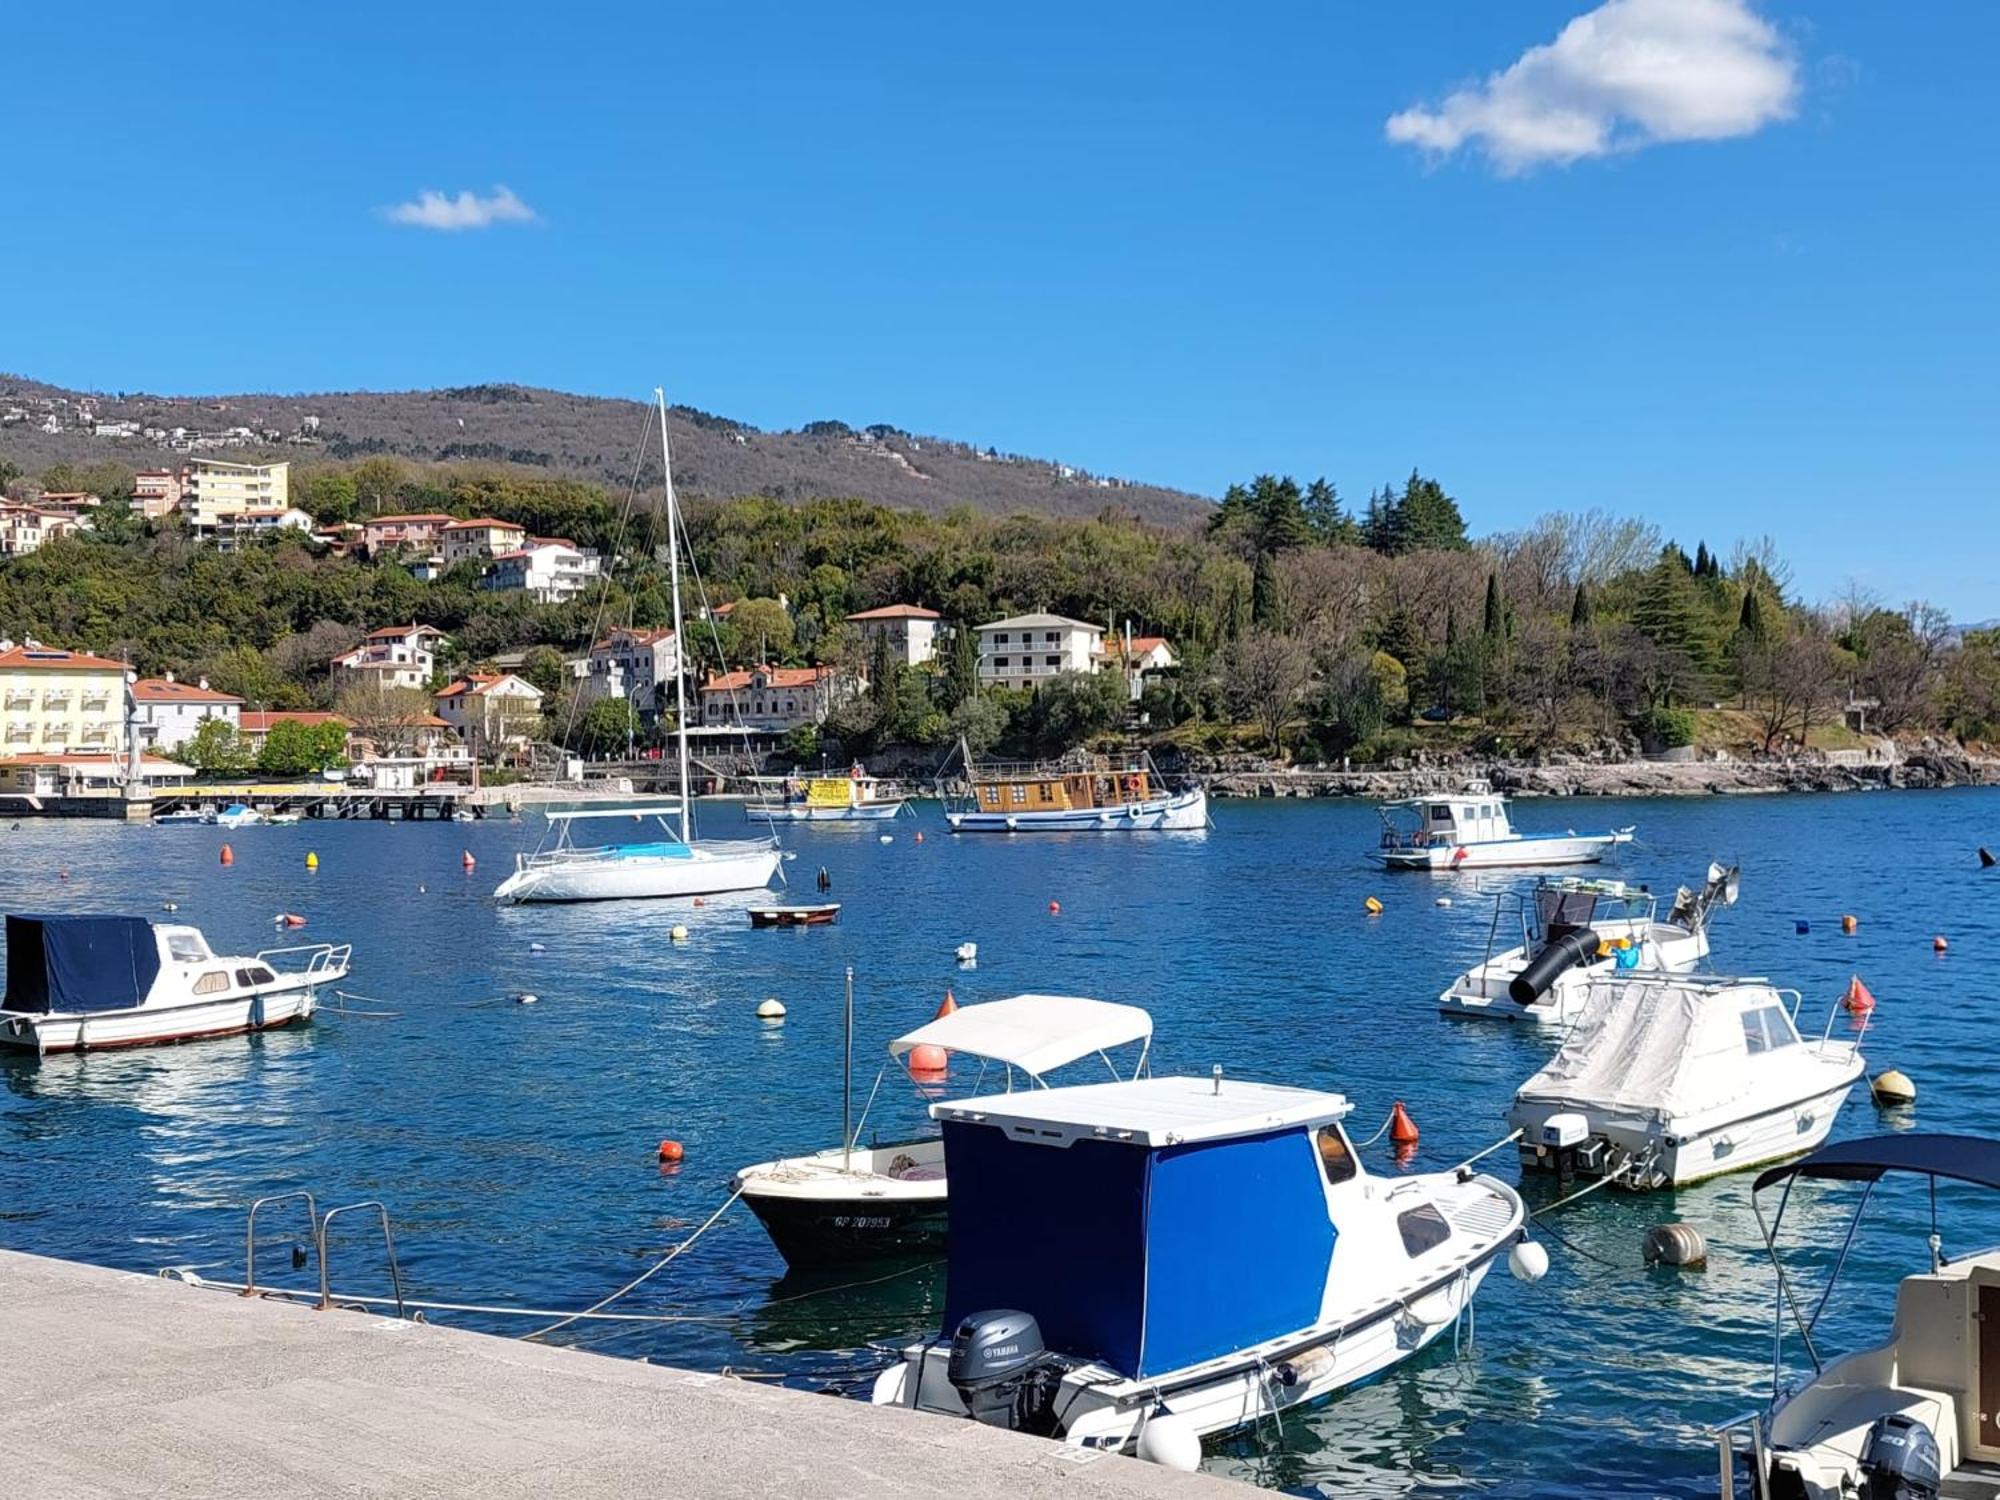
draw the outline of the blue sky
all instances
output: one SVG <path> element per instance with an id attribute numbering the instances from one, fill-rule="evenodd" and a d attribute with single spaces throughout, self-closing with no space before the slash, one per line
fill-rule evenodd
<path id="1" fill-rule="evenodd" d="M 1859 580 L 1891 601 L 1928 596 L 1966 620 L 2000 616 L 1990 542 L 2000 450 L 2000 131 L 1989 103 L 2000 9 L 1754 0 L 1615 0 L 1568 33 L 1591 0 L 1320 5 L 705 6 L 141 5 L 111 2 L 10 15 L 0 367 L 70 385 L 183 392 L 403 388 L 503 379 L 630 396 L 664 380 L 675 399 L 774 428 L 830 416 L 955 436 L 1210 493 L 1262 469 L 1332 477 L 1351 501 L 1417 465 L 1445 481 L 1482 534 L 1564 507 L 1643 513 L 1689 543 L 1773 535 L 1810 596 Z M 503 185 L 515 207 L 485 228 L 423 228 L 422 191 L 489 202 Z M 1667 23 L 1690 60 L 1677 76 L 1632 78 L 1619 45 Z"/>

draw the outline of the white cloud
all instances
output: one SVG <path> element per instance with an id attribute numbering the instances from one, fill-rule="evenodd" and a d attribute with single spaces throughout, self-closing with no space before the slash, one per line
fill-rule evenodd
<path id="1" fill-rule="evenodd" d="M 469 190 L 450 196 L 434 190 L 426 190 L 410 201 L 398 204 L 387 210 L 387 217 L 396 224 L 442 231 L 483 229 L 499 223 L 529 223 L 537 220 L 536 213 L 510 189 L 497 185 L 491 194 L 483 197 Z"/>
<path id="2" fill-rule="evenodd" d="M 1415 107 L 1391 116 L 1385 128 L 1388 139 L 1443 156 L 1475 144 L 1503 175 L 1669 142 L 1717 140 L 1746 135 L 1794 114 L 1798 91 L 1797 64 L 1777 30 L 1754 11 L 1748 0 L 1610 0 L 1567 23 L 1553 42 L 1531 48 L 1507 69 L 1452 93 L 1437 108 Z"/>

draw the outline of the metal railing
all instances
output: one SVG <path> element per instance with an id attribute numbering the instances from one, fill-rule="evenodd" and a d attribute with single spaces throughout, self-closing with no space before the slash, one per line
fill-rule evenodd
<path id="1" fill-rule="evenodd" d="M 273 948 L 258 951 L 253 958 L 286 978 L 301 977 L 314 981 L 343 977 L 350 967 L 352 944 L 318 943 Z M 304 969 L 282 970 L 274 960 L 281 957 L 300 954 L 308 955 Z"/>
<path id="2" fill-rule="evenodd" d="M 307 1209 L 307 1237 L 316 1255 L 321 1255 L 320 1223 L 314 1196 L 309 1192 L 301 1190 L 263 1197 L 253 1202 L 248 1212 L 246 1223 L 245 1262 L 245 1284 L 239 1295 L 249 1297 L 258 1294 L 255 1275 L 256 1223 L 258 1211 L 267 1205 L 281 1202 L 303 1200 Z"/>
<path id="3" fill-rule="evenodd" d="M 1753 1465 L 1751 1494 L 1754 1500 L 1770 1500 L 1769 1459 L 1761 1411 L 1753 1411 L 1730 1419 L 1710 1429 L 1717 1443 L 1719 1491 L 1720 1500 L 1737 1500 L 1736 1479 L 1736 1459 L 1738 1451 L 1735 1436 L 1738 1431 L 1747 1430 L 1749 1441 L 1748 1451 Z"/>
<path id="4" fill-rule="evenodd" d="M 336 1217 L 344 1213 L 373 1210 L 378 1215 L 386 1252 L 397 1316 L 406 1316 L 403 1287 L 388 1213 L 384 1204 L 376 1199 L 329 1209 L 319 1220 L 317 1242 L 319 1265 L 319 1310 L 325 1310 L 334 1304 L 329 1290 L 328 1249 L 331 1227 Z"/>

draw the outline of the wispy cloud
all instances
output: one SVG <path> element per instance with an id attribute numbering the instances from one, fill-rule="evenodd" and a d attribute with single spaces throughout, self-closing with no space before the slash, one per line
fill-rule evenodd
<path id="1" fill-rule="evenodd" d="M 491 195 L 482 196 L 466 189 L 453 196 L 433 190 L 424 190 L 415 199 L 394 205 L 385 212 L 393 223 L 432 230 L 453 231 L 484 229 L 500 223 L 531 223 L 537 220 L 535 211 L 505 185 L 496 185 Z"/>
<path id="2" fill-rule="evenodd" d="M 1452 93 L 1434 108 L 1418 106 L 1391 116 L 1385 128 L 1388 139 L 1443 157 L 1471 145 L 1482 151 L 1501 175 L 1513 176 L 1544 164 L 1563 164 L 1667 142 L 1718 140 L 1746 135 L 1794 115 L 1798 93 L 1798 66 L 1777 30 L 1743 0 L 1610 0 L 1567 23 L 1553 42 L 1531 48 L 1505 70 Z"/>

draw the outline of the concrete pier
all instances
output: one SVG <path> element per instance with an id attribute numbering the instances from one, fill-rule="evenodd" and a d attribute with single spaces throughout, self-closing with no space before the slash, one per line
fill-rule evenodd
<path id="1" fill-rule="evenodd" d="M 1074 1497 L 1078 1500 L 1246 1496 L 1246 1487 L 1206 1475 L 1178 1475 L 1134 1459 L 1093 1455 L 986 1427 L 754 1383 L 428 1325 L 241 1297 L 153 1278 L 0 1250 L 0 1434 L 4 1434 L 6 1493 L 45 1500 L 100 1500 L 137 1495 L 225 1500 L 331 1496 L 477 1496 L 481 1500 L 560 1495 L 570 1500 L 818 1496 Z"/>

